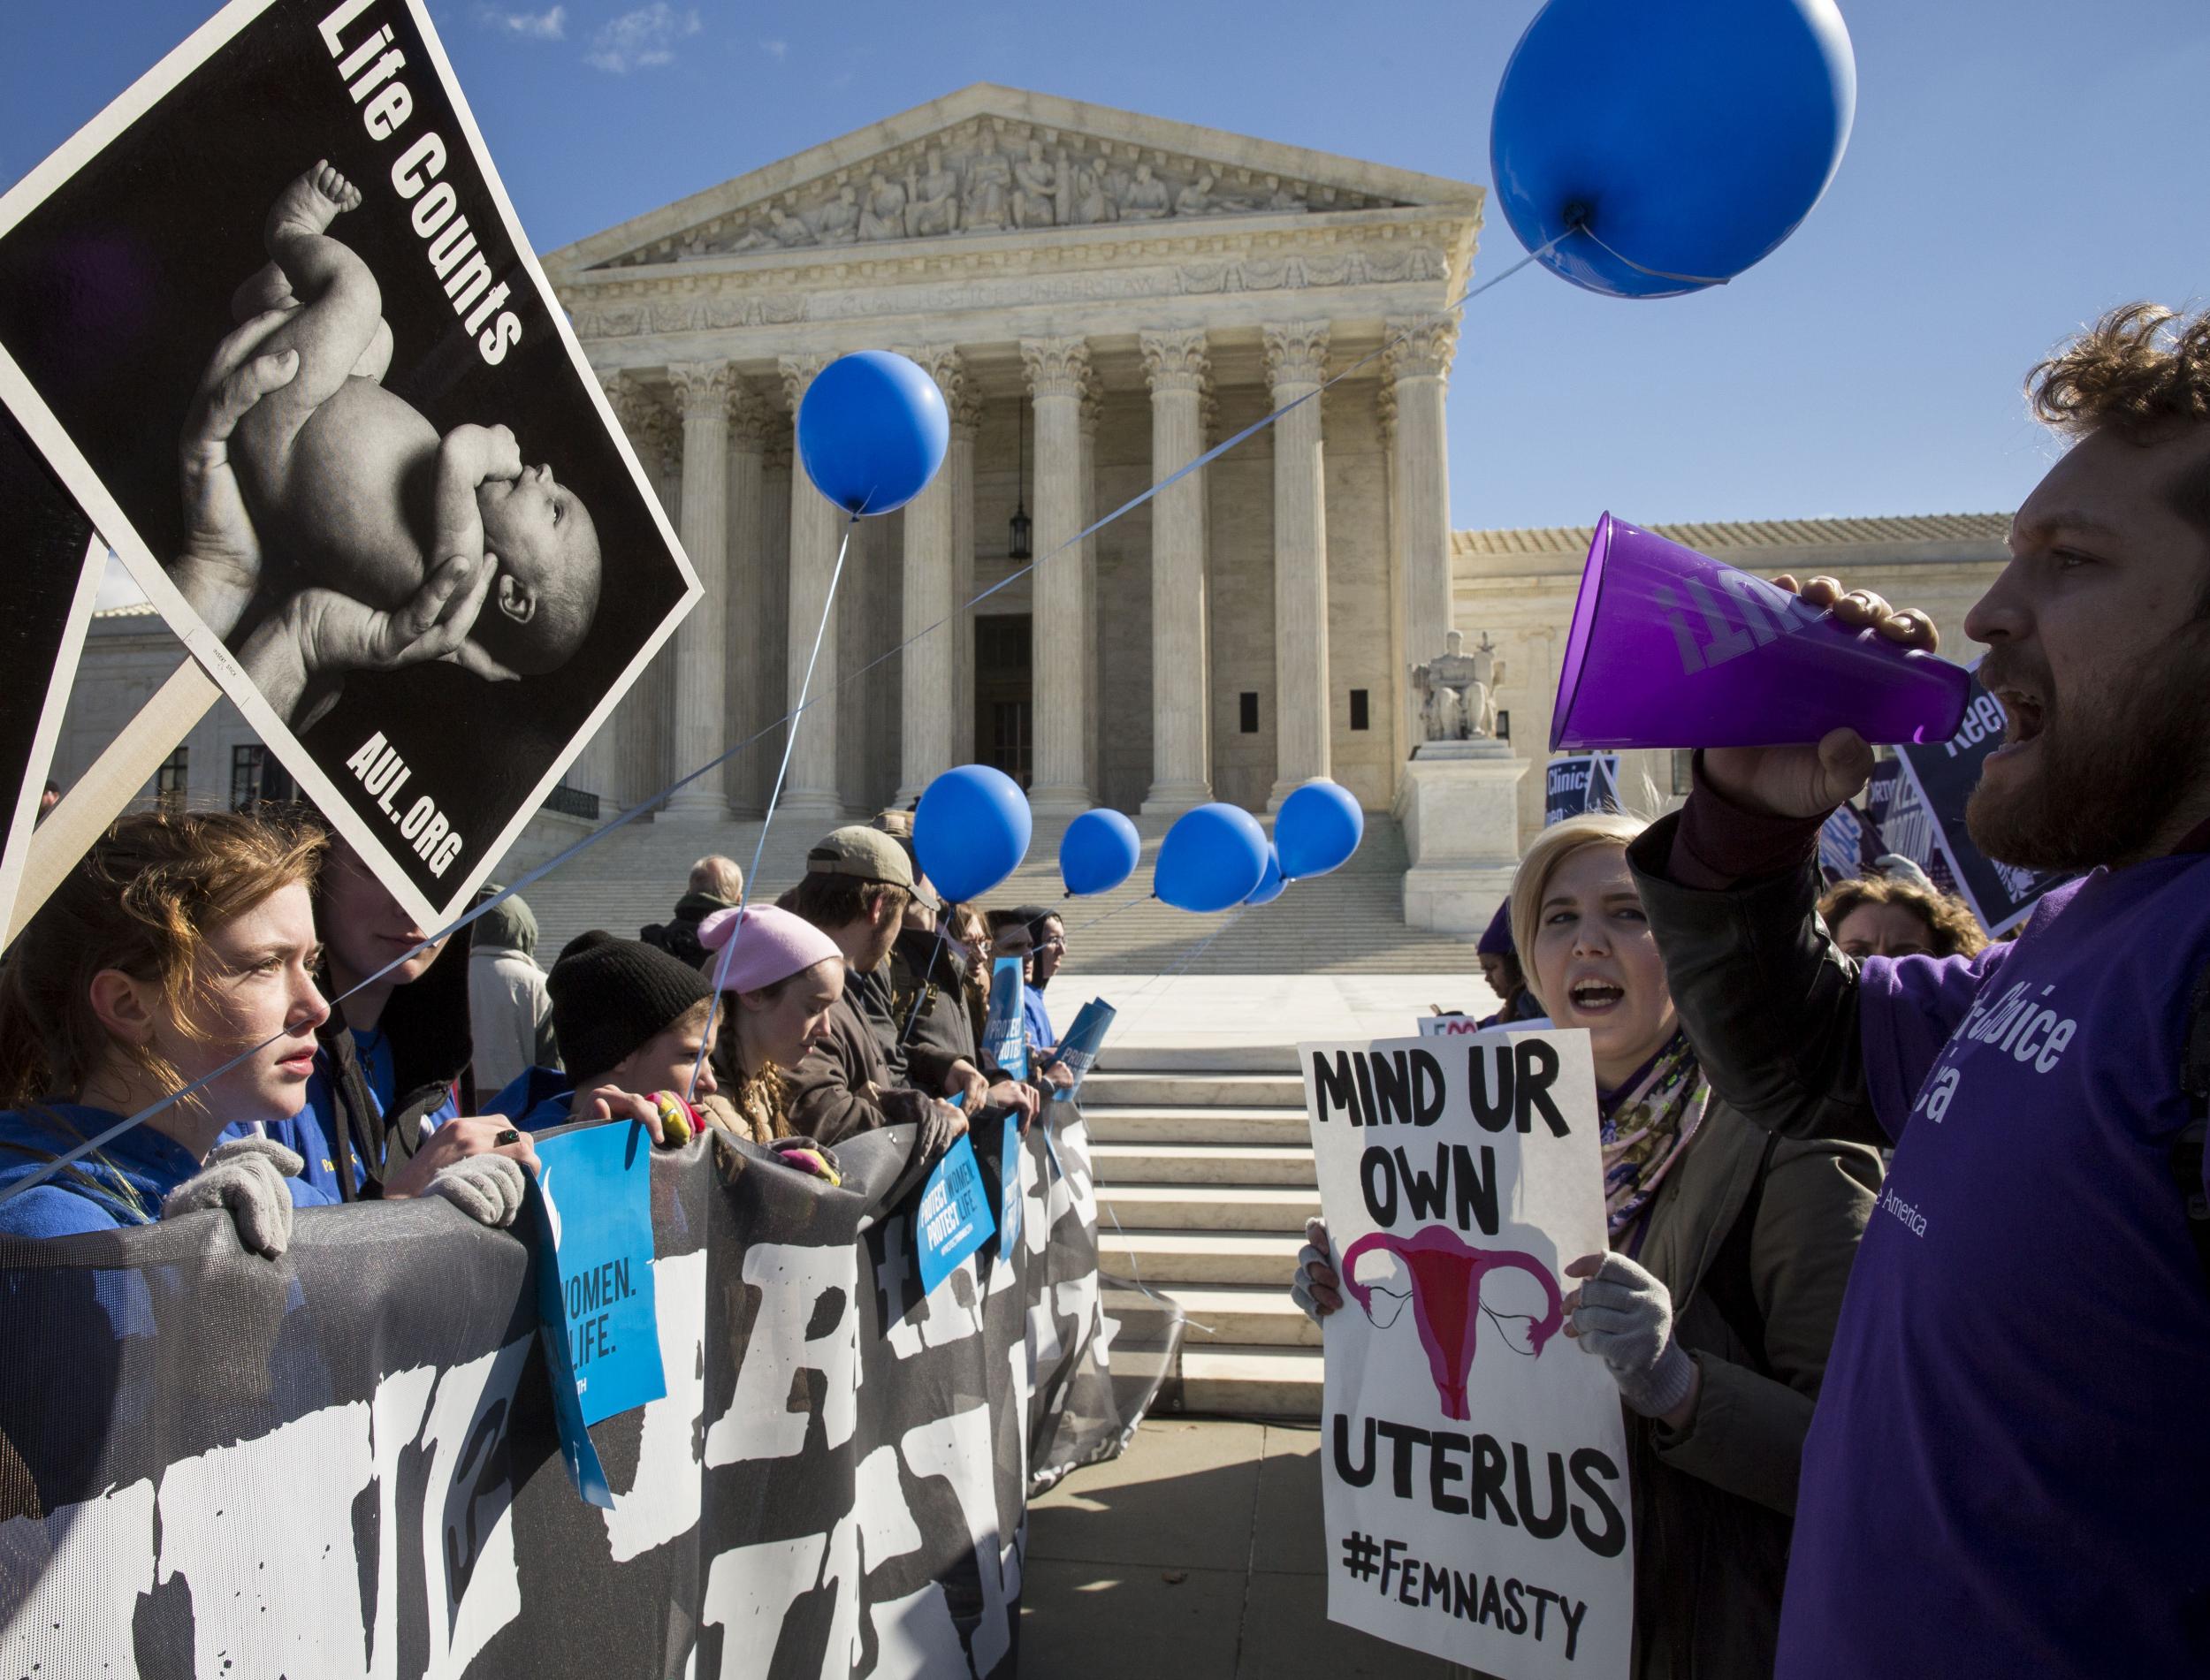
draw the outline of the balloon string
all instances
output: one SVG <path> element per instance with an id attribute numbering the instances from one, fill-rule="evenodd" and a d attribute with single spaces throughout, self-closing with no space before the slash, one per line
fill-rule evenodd
<path id="1" fill-rule="evenodd" d="M 855 512 L 845 527 L 801 686 L 798 703 L 790 714 L 784 748 L 756 844 L 751 868 L 741 886 L 736 918 L 719 955 L 700 1048 L 690 1076 L 687 1100 L 695 1101 L 698 1079 L 713 1045 L 719 1004 L 751 895 L 756 886 L 766 839 L 782 794 L 797 734 L 800 714 L 809 706 L 812 683 L 827 629 L 833 618 L 838 588 L 852 535 L 860 515 Z"/>
<path id="2" fill-rule="evenodd" d="M 1238 904 L 1220 925 L 1215 929 L 1173 966 L 1147 981 L 1129 1000 L 1127 1007 L 1163 982 L 1181 976 L 1223 935 L 1231 927 L 1246 910 L 1255 907 Z M 1131 1018 L 1129 1024 L 1131 1029 L 1141 1016 Z M 1158 998 L 1155 997 L 1147 1010 L 1156 1004 Z"/>
<path id="3" fill-rule="evenodd" d="M 626 808 L 606 825 L 576 840 L 354 986 L 329 1000 L 334 1006 L 379 980 L 548 876 L 682 790 L 788 725 L 794 734 L 800 714 L 824 696 L 802 696 L 800 704 L 659 789 Z M 1169 487 L 1340 383 L 1408 338 L 1410 329 L 1396 335 L 1318 387 L 1260 419 L 1051 550 L 841 679 L 831 693 L 840 693 L 876 668 L 1126 513 L 1149 502 Z M 280 1030 L 178 1091 L 156 1101 L 0 1190 L 0 1207 L 155 1115 L 200 1091 L 286 1035 Z M 1588 231 L 1578 223 L 1445 306 L 1441 313 L 1453 312 L 1556 249 L 1566 239 Z M 752 883 L 749 878 L 739 907 L 748 899 Z M 845 549 L 840 548 L 838 572 L 842 570 Z"/>
<path id="4" fill-rule="evenodd" d="M 1637 272 L 1652 277 L 1695 285 L 1722 285 L 1729 283 L 1727 277 L 1680 274 L 1644 266 L 1619 252 L 1589 227 L 1584 219 L 1567 230 L 1568 233 L 1578 232 L 1589 239 L 1614 259 Z"/>
<path id="5" fill-rule="evenodd" d="M 1156 895 L 1150 893 L 1139 893 L 1111 909 L 1067 929 L 1066 932 L 1071 935 L 1098 925 L 1138 905 L 1147 901 Z"/>

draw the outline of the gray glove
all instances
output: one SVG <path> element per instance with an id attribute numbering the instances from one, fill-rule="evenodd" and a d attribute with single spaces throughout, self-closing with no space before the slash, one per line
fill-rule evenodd
<path id="1" fill-rule="evenodd" d="M 1696 1377 L 1694 1362 L 1674 1337 L 1671 1295 L 1663 1282 L 1624 1254 L 1607 1251 L 1596 1275 L 1582 1281 L 1572 1320 L 1581 1348 L 1603 1358 L 1628 1408 L 1645 1417 L 1663 1417 L 1686 1400 Z"/>
<path id="2" fill-rule="evenodd" d="M 527 1178 L 523 1166 L 507 1155 L 485 1153 L 466 1157 L 438 1171 L 431 1180 L 425 1193 L 441 1197 L 482 1225 L 497 1228 L 511 1227 L 524 1200 Z"/>
<path id="3" fill-rule="evenodd" d="M 207 1157 L 202 1171 L 176 1187 L 163 1202 L 163 1218 L 211 1209 L 227 1209 L 232 1218 L 244 1249 L 273 1258 L 286 1251 L 292 1232 L 293 1205 L 286 1180 L 299 1174 L 305 1164 L 297 1153 L 262 1135 L 222 1144 Z"/>
<path id="4" fill-rule="evenodd" d="M 1339 1300 L 1335 1306 L 1325 1305 L 1315 1297 L 1311 1270 L 1315 1266 L 1334 1275 L 1330 1252 L 1330 1241 L 1325 1220 L 1316 1216 L 1307 1220 L 1305 1229 L 1307 1242 L 1299 1252 L 1297 1267 L 1291 1281 L 1292 1300 L 1316 1324 L 1323 1324 L 1326 1316 L 1339 1309 Z"/>

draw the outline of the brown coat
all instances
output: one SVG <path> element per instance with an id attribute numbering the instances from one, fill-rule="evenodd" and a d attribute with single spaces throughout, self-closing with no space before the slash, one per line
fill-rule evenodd
<path id="1" fill-rule="evenodd" d="M 1821 1383 L 1851 1264 L 1882 1179 L 1878 1154 L 1859 1144 L 1771 1139 L 1716 1098 L 1691 1144 L 1654 1199 L 1638 1258 L 1672 1293 L 1680 1342 L 1697 1360 L 1703 1377 L 1696 1413 L 1682 1433 L 1629 1415 L 1636 1530 L 1636 1680 L 1742 1680 L 1771 1675 L 1802 1449 Z"/>

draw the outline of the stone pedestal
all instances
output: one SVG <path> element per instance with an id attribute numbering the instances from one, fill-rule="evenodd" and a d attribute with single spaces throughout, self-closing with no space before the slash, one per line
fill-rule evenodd
<path id="1" fill-rule="evenodd" d="M 1530 766 L 1498 741 L 1425 742 L 1406 766 L 1398 807 L 1410 863 L 1404 882 L 1404 918 L 1408 926 L 1471 938 L 1484 931 L 1498 902 L 1508 895 L 1519 857 L 1517 786 Z"/>

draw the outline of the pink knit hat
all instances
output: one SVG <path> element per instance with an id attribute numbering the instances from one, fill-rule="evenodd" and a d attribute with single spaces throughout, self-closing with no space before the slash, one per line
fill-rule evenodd
<path id="1" fill-rule="evenodd" d="M 730 992 L 748 992 L 773 984 L 842 953 L 827 934 L 795 914 L 768 906 L 749 906 L 741 910 L 734 908 L 715 911 L 699 923 L 698 937 L 708 949 L 718 954 L 735 939 L 734 948 L 726 954 L 726 969 L 719 954 L 709 969 L 709 977 L 719 977 L 721 990 Z"/>

